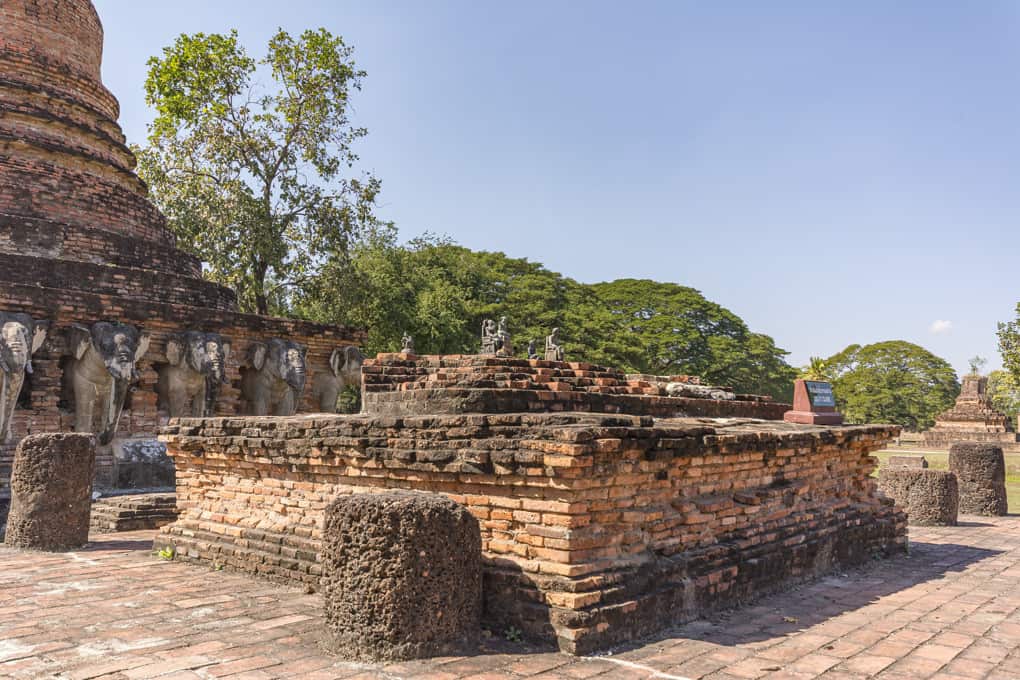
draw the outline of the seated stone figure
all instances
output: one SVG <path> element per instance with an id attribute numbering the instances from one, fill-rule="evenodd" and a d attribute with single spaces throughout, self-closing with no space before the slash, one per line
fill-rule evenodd
<path id="1" fill-rule="evenodd" d="M 402 336 L 401 343 L 402 344 L 401 353 L 408 354 L 416 354 L 414 342 L 412 336 L 405 332 Z"/>
<path id="2" fill-rule="evenodd" d="M 492 319 L 487 319 L 482 322 L 481 341 L 481 349 L 480 354 L 487 355 L 495 355 L 499 349 L 499 339 L 496 324 Z"/>
<path id="3" fill-rule="evenodd" d="M 564 353 L 563 348 L 559 343 L 558 335 L 559 329 L 555 327 L 551 334 L 546 338 L 545 355 L 545 360 L 550 361 L 564 361 Z"/>
<path id="4" fill-rule="evenodd" d="M 497 342 L 496 353 L 502 356 L 513 356 L 513 348 L 511 336 L 508 327 L 508 321 L 506 316 L 502 316 L 499 321 L 498 327 L 496 333 Z"/>

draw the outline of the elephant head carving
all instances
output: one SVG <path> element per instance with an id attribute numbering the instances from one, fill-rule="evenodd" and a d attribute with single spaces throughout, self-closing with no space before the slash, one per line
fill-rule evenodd
<path id="1" fill-rule="evenodd" d="M 312 394 L 319 409 L 325 413 L 333 413 L 337 411 L 337 399 L 341 391 L 348 385 L 361 385 L 361 372 L 364 356 L 355 345 L 335 348 L 330 357 L 330 371 L 317 374 L 313 382 L 313 390 Z"/>
<path id="2" fill-rule="evenodd" d="M 97 432 L 100 444 L 108 444 L 114 437 L 130 385 L 138 376 L 136 364 L 149 348 L 149 335 L 128 324 L 97 322 L 89 328 L 75 324 L 69 330 L 68 345 L 73 359 L 68 369 L 75 400 L 76 421 L 75 430 L 81 432 Z M 97 430 L 94 417 L 98 406 L 100 410 L 100 423 Z"/>
<path id="3" fill-rule="evenodd" d="M 242 379 L 242 394 L 249 404 L 252 415 L 293 415 L 296 411 L 306 382 L 306 363 L 307 347 L 298 343 L 280 339 L 272 339 L 267 342 L 254 342 L 248 348 L 248 367 Z"/>
<path id="4" fill-rule="evenodd" d="M 167 339 L 166 352 L 167 364 L 160 369 L 157 388 L 161 408 L 166 408 L 171 417 L 201 417 L 213 415 L 220 385 L 229 382 L 226 373 L 226 363 L 232 344 L 217 333 L 192 331 L 172 335 Z"/>
<path id="5" fill-rule="evenodd" d="M 24 383 L 25 375 L 32 373 L 31 357 L 41 346 L 46 338 L 48 327 L 44 322 L 35 322 L 28 314 L 0 312 L 0 382 L 0 441 L 6 441 L 10 435 L 10 426 L 19 395 Z"/>

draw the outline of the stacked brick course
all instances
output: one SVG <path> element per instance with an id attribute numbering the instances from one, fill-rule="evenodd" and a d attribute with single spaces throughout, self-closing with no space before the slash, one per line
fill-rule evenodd
<path id="1" fill-rule="evenodd" d="M 159 528 L 173 521 L 177 515 L 176 499 L 173 493 L 148 493 L 144 494 L 113 496 L 99 499 L 92 503 L 90 517 L 90 533 L 110 533 Z"/>
<path id="2" fill-rule="evenodd" d="M 897 433 L 890 425 L 825 428 L 752 420 L 669 419 L 599 414 L 526 414 L 522 413 L 394 417 L 362 416 L 185 419 L 164 429 L 163 438 L 177 467 L 179 519 L 160 534 L 156 546 L 174 545 L 180 557 L 217 563 L 275 579 L 317 585 L 321 571 L 318 559 L 324 509 L 336 495 L 386 489 L 414 489 L 441 493 L 467 506 L 481 524 L 485 569 L 486 618 L 493 627 L 514 625 L 533 636 L 557 641 L 562 649 L 579 654 L 633 638 L 833 568 L 904 548 L 905 515 L 878 493 L 870 474 L 877 462 L 869 455 Z"/>
<path id="3" fill-rule="evenodd" d="M 386 415 L 575 411 L 675 417 L 679 416 L 746 417 L 779 420 L 790 407 L 759 396 L 739 394 L 735 400 L 698 399 L 666 396 L 667 379 L 654 376 L 629 376 L 618 370 L 585 363 L 519 359 L 480 355 L 419 356 L 399 354 L 379 354 L 363 366 L 363 405 L 366 412 Z M 677 376 L 677 382 L 690 380 L 690 376 Z"/>
<path id="4" fill-rule="evenodd" d="M 15 444 L 28 433 L 70 430 L 74 417 L 62 394 L 62 359 L 69 355 L 65 333 L 70 325 L 114 320 L 139 326 L 154 336 L 149 352 L 137 363 L 141 378 L 122 417 L 118 437 L 154 437 L 165 415 L 156 412 L 156 366 L 166 362 L 165 345 L 168 334 L 185 330 L 216 331 L 233 342 L 228 364 L 229 385 L 224 388 L 217 410 L 224 414 L 240 413 L 240 367 L 250 342 L 282 337 L 308 344 L 308 384 L 327 367 L 330 354 L 339 345 L 360 343 L 363 334 L 345 329 L 238 313 L 233 292 L 202 279 L 199 260 L 178 249 L 162 215 L 147 199 L 145 185 L 134 173 L 134 158 L 117 123 L 119 103 L 100 81 L 103 33 L 99 18 L 89 0 L 6 0 L 0 4 L 0 311 L 29 313 L 33 318 L 53 322 L 48 340 L 34 358 L 35 371 L 27 385 L 13 424 L 13 441 L 0 445 L 0 495 L 4 494 Z M 98 456 L 99 482 L 109 482 L 113 462 L 111 449 L 101 449 Z M 317 410 L 307 394 L 301 410 Z"/>

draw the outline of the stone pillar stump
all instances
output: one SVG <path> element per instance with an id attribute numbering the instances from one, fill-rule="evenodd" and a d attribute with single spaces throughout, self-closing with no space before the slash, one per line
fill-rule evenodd
<path id="1" fill-rule="evenodd" d="M 96 443 L 93 435 L 78 433 L 49 433 L 28 436 L 18 444 L 10 476 L 11 500 L 4 544 L 11 547 L 53 551 L 77 549 L 87 543 L 90 518 L 92 483 L 95 470 Z"/>
<path id="2" fill-rule="evenodd" d="M 389 492 L 377 494 L 359 494 L 337 497 L 326 510 L 322 545 L 323 589 L 330 650 L 346 658 L 367 661 L 401 660 L 470 652 L 477 643 L 481 614 L 481 542 L 479 524 L 464 506 L 439 495 L 405 492 Z"/>
<path id="3" fill-rule="evenodd" d="M 958 476 L 960 495 L 960 514 L 999 516 L 1007 515 L 1007 501 L 1005 483 L 1005 465 L 1002 447 L 993 444 L 974 442 L 959 442 L 951 446 L 949 454 L 949 469 Z"/>
<path id="4" fill-rule="evenodd" d="M 893 467 L 880 470 L 878 482 L 879 489 L 888 496 L 894 499 L 908 514 L 908 524 L 923 526 L 953 526 L 957 524 L 959 501 L 958 479 L 954 473 L 920 468 Z"/>

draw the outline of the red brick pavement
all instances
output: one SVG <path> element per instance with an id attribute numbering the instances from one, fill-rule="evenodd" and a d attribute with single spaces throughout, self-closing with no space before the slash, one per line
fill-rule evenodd
<path id="1" fill-rule="evenodd" d="M 89 549 L 67 554 L 20 553 L 0 547 L 0 677 L 21 678 L 127 679 L 144 678 L 307 678 L 537 678 L 555 680 L 594 678 L 822 679 L 831 680 L 940 678 L 945 680 L 1020 679 L 1020 518 L 972 519 L 962 527 L 911 530 L 911 556 L 882 562 L 849 574 L 835 575 L 765 599 L 755 605 L 684 626 L 637 647 L 596 658 L 575 658 L 498 640 L 479 655 L 375 666 L 348 664 L 327 656 L 317 645 L 322 626 L 319 597 L 236 574 L 163 560 L 151 553 L 151 532 L 98 535 Z"/>

